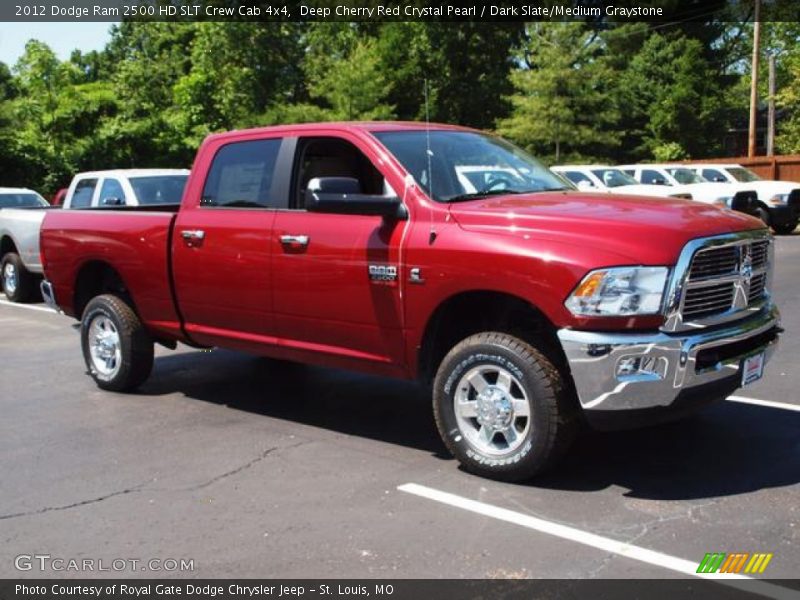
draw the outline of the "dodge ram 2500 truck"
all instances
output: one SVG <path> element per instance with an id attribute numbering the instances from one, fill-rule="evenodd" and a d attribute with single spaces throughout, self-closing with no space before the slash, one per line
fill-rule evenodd
<path id="1" fill-rule="evenodd" d="M 471 472 L 507 480 L 530 478 L 555 460 L 582 421 L 602 428 L 672 418 L 758 379 L 780 336 L 779 314 L 771 299 L 772 238 L 759 219 L 682 199 L 613 196 L 579 192 L 522 151 L 493 135 L 451 126 L 404 123 L 363 123 L 283 126 L 211 135 L 199 150 L 180 206 L 49 212 L 41 236 L 46 279 L 42 291 L 48 302 L 81 321 L 81 346 L 89 374 L 103 390 L 129 390 L 143 384 L 153 367 L 154 343 L 225 347 L 272 357 L 429 382 L 435 419 L 445 445 Z"/>

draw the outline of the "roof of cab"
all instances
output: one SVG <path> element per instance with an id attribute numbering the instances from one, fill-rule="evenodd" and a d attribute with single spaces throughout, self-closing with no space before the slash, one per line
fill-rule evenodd
<path id="1" fill-rule="evenodd" d="M 78 173 L 74 178 L 101 177 L 124 177 L 128 178 L 135 177 L 146 177 L 176 175 L 187 175 L 191 172 L 186 169 L 116 169 L 112 170 L 108 170 L 90 171 Z"/>
<path id="2" fill-rule="evenodd" d="M 462 126 L 437 123 L 414 122 L 404 121 L 366 121 L 362 122 L 327 122 L 279 125 L 231 131 L 210 135 L 207 139 L 235 138 L 244 135 L 261 132 L 267 133 L 294 132 L 312 132 L 317 130 L 362 131 L 374 132 L 391 131 L 421 131 L 425 130 L 440 131 L 458 131 L 477 132 L 478 130 Z"/>
<path id="3" fill-rule="evenodd" d="M 39 194 L 34 190 L 26 188 L 10 187 L 0 187 L 0 194 L 24 193 L 30 193 Z"/>

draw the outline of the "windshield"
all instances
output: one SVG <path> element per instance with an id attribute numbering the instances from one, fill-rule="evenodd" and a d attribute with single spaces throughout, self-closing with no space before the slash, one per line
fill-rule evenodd
<path id="1" fill-rule="evenodd" d="M 37 194 L 33 193 L 4 193 L 0 195 L 0 208 L 26 208 L 45 207 L 49 205 L 44 199 Z"/>
<path id="2" fill-rule="evenodd" d="M 178 204 L 181 202 L 184 188 L 188 179 L 188 175 L 166 175 L 164 176 L 156 176 L 134 177 L 129 179 L 131 185 L 138 201 L 139 205 L 174 204 Z"/>
<path id="3" fill-rule="evenodd" d="M 734 177 L 738 182 L 751 182 L 760 181 L 761 179 L 759 176 L 750 170 L 743 167 L 735 167 L 727 169 L 728 173 Z"/>
<path id="4" fill-rule="evenodd" d="M 618 169 L 607 168 L 609 169 L 598 169 L 592 170 L 592 173 L 602 181 L 605 186 L 611 188 L 632 185 L 638 185 L 638 182 L 634 178 Z"/>
<path id="5" fill-rule="evenodd" d="M 690 169 L 686 168 L 668 168 L 667 171 L 681 184 L 690 184 L 706 182 L 707 180 Z"/>
<path id="6" fill-rule="evenodd" d="M 572 189 L 565 181 L 551 172 L 534 158 L 502 139 L 475 132 L 433 130 L 429 132 L 424 131 L 378 132 L 374 134 L 399 161 L 425 191 L 435 200 L 443 202 L 473 199 L 496 194 L 526 193 Z"/>

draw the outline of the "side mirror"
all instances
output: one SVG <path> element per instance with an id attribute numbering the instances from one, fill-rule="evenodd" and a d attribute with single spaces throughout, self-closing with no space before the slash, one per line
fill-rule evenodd
<path id="1" fill-rule="evenodd" d="M 655 185 L 667 185 L 667 183 L 665 179 L 659 178 L 654 178 L 651 182 Z"/>
<path id="2" fill-rule="evenodd" d="M 366 194 L 362 194 L 360 183 L 355 178 L 337 177 L 323 177 L 310 180 L 305 191 L 305 208 L 311 212 L 358 215 L 382 216 L 388 219 L 406 219 L 408 215 L 406 210 L 397 196 L 389 196 Z"/>
<path id="3" fill-rule="evenodd" d="M 757 206 L 758 197 L 756 192 L 752 191 L 741 191 L 736 193 L 735 193 L 731 201 L 730 207 L 732 210 L 750 214 L 754 213 Z"/>
<path id="4" fill-rule="evenodd" d="M 578 190 L 585 191 L 591 191 L 596 189 L 595 185 L 591 182 L 587 180 L 580 180 L 577 184 Z"/>
<path id="5" fill-rule="evenodd" d="M 106 197 L 101 200 L 101 206 L 120 206 L 125 205 L 125 201 L 121 198 L 117 197 Z"/>

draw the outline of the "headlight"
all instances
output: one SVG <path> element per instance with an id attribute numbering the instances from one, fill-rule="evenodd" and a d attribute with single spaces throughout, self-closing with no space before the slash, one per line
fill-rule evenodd
<path id="1" fill-rule="evenodd" d="M 723 208 L 731 208 L 733 200 L 733 196 L 727 196 L 725 197 L 720 197 L 716 199 L 711 203 L 714 205 Z"/>
<path id="2" fill-rule="evenodd" d="M 669 272 L 667 267 L 619 267 L 591 271 L 579 284 L 565 302 L 565 306 L 573 315 L 588 316 L 620 316 L 657 314 L 661 312 L 662 299 Z"/>
<path id="3" fill-rule="evenodd" d="M 784 194 L 777 194 L 768 200 L 768 204 L 773 206 L 784 205 L 788 203 L 789 194 L 788 193 Z"/>

